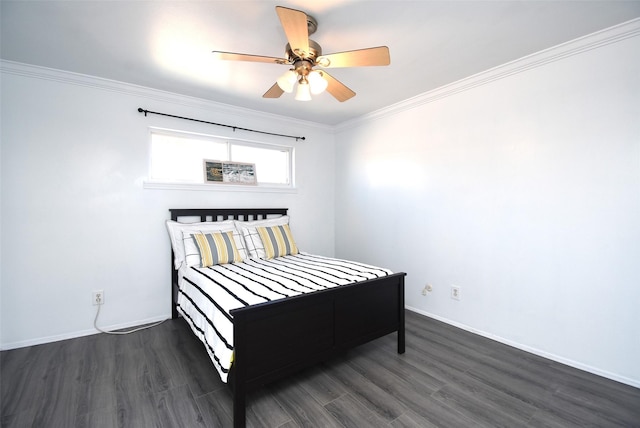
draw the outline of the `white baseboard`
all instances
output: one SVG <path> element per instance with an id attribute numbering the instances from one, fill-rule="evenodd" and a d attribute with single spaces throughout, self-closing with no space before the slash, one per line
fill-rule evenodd
<path id="1" fill-rule="evenodd" d="M 100 333 L 97 329 L 91 328 L 91 329 L 51 336 L 44 337 L 23 341 L 8 343 L 4 343 L 0 345 L 0 350 L 2 351 L 26 347 L 77 338 Z M 145 319 L 109 326 L 100 326 L 101 329 L 108 331 L 126 329 L 165 320 L 171 317 L 170 314 Z"/>
<path id="2" fill-rule="evenodd" d="M 413 307 L 405 306 L 406 309 L 411 311 L 437 320 L 464 330 L 490 339 L 550 360 L 587 372 L 609 379 L 635 387 L 640 389 L 640 380 L 631 379 L 606 371 L 590 366 L 553 354 L 519 343 L 473 328 L 469 326 Z"/>

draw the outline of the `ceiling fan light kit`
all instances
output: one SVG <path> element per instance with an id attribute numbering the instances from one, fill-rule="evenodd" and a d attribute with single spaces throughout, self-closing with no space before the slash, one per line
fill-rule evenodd
<path id="1" fill-rule="evenodd" d="M 307 77 L 307 79 L 309 82 L 311 93 L 315 95 L 319 94 L 325 91 L 329 83 L 323 78 L 323 71 L 315 71 L 311 71 Z"/>
<path id="2" fill-rule="evenodd" d="M 295 100 L 300 101 L 309 101 L 312 99 L 311 96 L 310 86 L 308 82 L 302 78 L 301 79 L 298 85 L 295 97 Z"/>
<path id="3" fill-rule="evenodd" d="M 325 71 L 313 70 L 314 66 L 329 68 L 367 66 L 382 66 L 390 64 L 389 48 L 385 46 L 355 50 L 323 55 L 321 47 L 318 43 L 308 38 L 317 30 L 317 20 L 301 11 L 279 6 L 275 7 L 288 41 L 285 50 L 286 58 L 279 58 L 218 51 L 213 52 L 217 59 L 282 64 L 288 65 L 293 67 L 278 78 L 275 83 L 262 97 L 267 98 L 278 98 L 284 93 L 292 93 L 296 82 L 298 82 L 295 99 L 303 101 L 311 101 L 311 94 L 315 95 L 320 94 L 326 90 L 339 101 L 344 102 L 357 94 Z"/>
<path id="4" fill-rule="evenodd" d="M 297 74 L 292 68 L 278 78 L 277 81 L 278 86 L 286 93 L 291 93 L 295 84 L 297 80 Z"/>

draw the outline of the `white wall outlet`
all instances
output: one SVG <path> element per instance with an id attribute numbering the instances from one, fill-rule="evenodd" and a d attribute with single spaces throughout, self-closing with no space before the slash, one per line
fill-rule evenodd
<path id="1" fill-rule="evenodd" d="M 451 287 L 451 298 L 456 300 L 460 300 L 461 298 L 461 291 L 459 286 L 453 285 Z"/>
<path id="2" fill-rule="evenodd" d="M 104 303 L 104 291 L 102 290 L 96 290 L 92 292 L 92 304 L 95 305 L 103 305 Z"/>
<path id="3" fill-rule="evenodd" d="M 427 295 L 427 293 L 432 291 L 433 289 L 432 285 L 430 284 L 426 284 L 422 291 L 422 295 L 425 296 Z"/>

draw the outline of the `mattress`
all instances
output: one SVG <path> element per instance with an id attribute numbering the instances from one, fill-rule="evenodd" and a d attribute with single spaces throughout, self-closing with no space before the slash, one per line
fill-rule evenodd
<path id="1" fill-rule="evenodd" d="M 390 270 L 365 264 L 304 253 L 266 260 L 258 259 L 248 259 L 241 263 L 217 265 L 206 268 L 183 267 L 178 271 L 179 287 L 177 309 L 189 324 L 194 333 L 203 343 L 223 382 L 226 382 L 233 359 L 233 318 L 229 311 L 239 308 L 314 292 L 390 275 Z"/>

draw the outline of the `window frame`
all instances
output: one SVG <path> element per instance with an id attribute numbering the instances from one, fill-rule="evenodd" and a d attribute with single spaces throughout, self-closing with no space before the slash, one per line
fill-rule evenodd
<path id="1" fill-rule="evenodd" d="M 291 146 L 225 136 L 155 127 L 149 127 L 148 136 L 148 156 L 147 175 L 143 182 L 143 188 L 150 189 L 189 190 L 247 192 L 265 192 L 292 193 L 297 191 L 295 183 L 295 147 Z M 271 150 L 284 151 L 288 153 L 288 166 L 289 184 L 269 183 L 258 183 L 254 185 L 236 185 L 209 183 L 201 182 L 175 181 L 150 178 L 152 165 L 152 142 L 153 134 L 161 134 L 181 138 L 196 139 L 226 144 L 226 153 L 227 159 L 219 159 L 221 160 L 238 161 L 231 159 L 231 149 L 233 145 Z"/>

